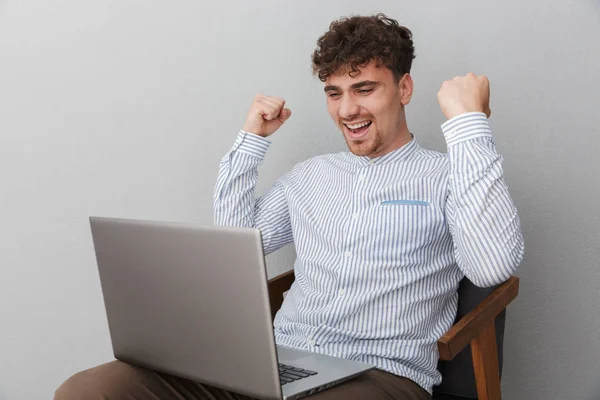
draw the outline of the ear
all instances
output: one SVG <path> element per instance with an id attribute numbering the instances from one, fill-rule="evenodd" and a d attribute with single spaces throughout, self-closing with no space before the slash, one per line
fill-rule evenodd
<path id="1" fill-rule="evenodd" d="M 400 98 L 402 105 L 406 106 L 410 102 L 414 88 L 414 84 L 412 78 L 409 73 L 405 73 L 401 78 L 398 83 L 398 87 Z"/>

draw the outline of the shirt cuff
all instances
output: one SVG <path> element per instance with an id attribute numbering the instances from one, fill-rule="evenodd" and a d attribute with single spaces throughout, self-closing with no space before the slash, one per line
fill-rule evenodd
<path id="1" fill-rule="evenodd" d="M 467 112 L 454 117 L 442 124 L 441 127 L 447 143 L 448 147 L 466 141 L 481 137 L 487 137 L 492 138 L 491 128 L 485 113 L 481 112 Z"/>
<path id="2" fill-rule="evenodd" d="M 240 130 L 236 139 L 234 143 L 233 150 L 259 158 L 263 159 L 271 143 L 272 142 L 268 139 L 258 135 Z"/>

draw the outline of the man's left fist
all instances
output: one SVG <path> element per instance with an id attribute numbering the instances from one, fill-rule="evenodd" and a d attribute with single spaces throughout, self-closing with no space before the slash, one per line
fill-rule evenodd
<path id="1" fill-rule="evenodd" d="M 484 112 L 489 119 L 491 112 L 489 105 L 490 91 L 488 78 L 485 76 L 478 76 L 469 72 L 466 76 L 454 77 L 452 80 L 444 81 L 438 93 L 438 101 L 442 111 L 448 119 L 466 112 Z"/>

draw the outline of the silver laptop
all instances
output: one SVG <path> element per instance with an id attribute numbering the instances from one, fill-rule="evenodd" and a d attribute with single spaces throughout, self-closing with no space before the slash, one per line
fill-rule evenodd
<path id="1" fill-rule="evenodd" d="M 221 227 L 204 225 L 90 217 L 91 228 L 114 354 L 120 360 L 261 399 L 296 399 L 325 389 L 372 369 L 371 365 L 275 345 L 269 299 L 265 263 L 259 229 Z"/>

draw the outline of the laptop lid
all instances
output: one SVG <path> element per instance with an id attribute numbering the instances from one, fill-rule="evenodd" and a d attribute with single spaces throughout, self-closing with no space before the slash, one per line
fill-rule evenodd
<path id="1" fill-rule="evenodd" d="M 160 222 L 90 217 L 91 228 L 114 354 L 117 359 L 255 397 L 280 400 L 281 394 L 276 351 L 269 302 L 266 270 L 259 229 L 211 226 L 185 223 Z"/>

